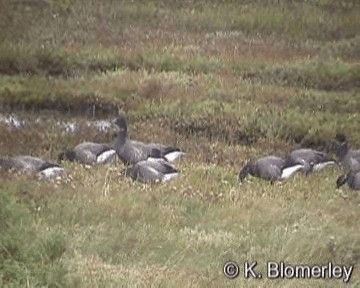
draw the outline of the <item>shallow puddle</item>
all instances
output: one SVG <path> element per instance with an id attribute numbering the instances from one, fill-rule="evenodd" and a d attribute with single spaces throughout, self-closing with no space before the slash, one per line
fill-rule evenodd
<path id="1" fill-rule="evenodd" d="M 22 129 L 30 126 L 34 124 L 41 124 L 50 126 L 53 128 L 58 128 L 70 133 L 76 132 L 84 128 L 90 128 L 100 132 L 107 132 L 116 131 L 116 127 L 112 123 L 114 119 L 94 119 L 92 120 L 80 118 L 76 118 L 62 117 L 58 115 L 42 115 L 40 116 L 32 114 L 22 113 L 21 115 L 13 113 L 9 114 L 0 114 L 0 125 L 6 126 L 10 128 L 18 129 Z"/>

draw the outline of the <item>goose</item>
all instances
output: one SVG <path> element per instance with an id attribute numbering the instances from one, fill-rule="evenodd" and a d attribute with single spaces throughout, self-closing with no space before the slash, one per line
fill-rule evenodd
<path id="1" fill-rule="evenodd" d="M 335 143 L 334 147 L 336 156 L 338 157 L 345 173 L 349 172 L 350 171 L 359 171 L 360 169 L 360 150 L 351 150 L 345 135 L 343 134 L 337 134 L 335 138 Z"/>
<path id="2" fill-rule="evenodd" d="M 137 180 L 144 183 L 153 182 L 161 182 L 159 181 L 165 182 L 175 178 L 179 175 L 179 171 L 175 169 L 173 165 L 163 158 L 154 158 L 150 157 L 146 160 L 142 160 L 131 166 L 128 166 L 125 171 L 125 175 L 128 176 L 134 180 Z"/>
<path id="3" fill-rule="evenodd" d="M 297 149 L 292 151 L 286 158 L 288 162 L 288 165 L 300 163 L 304 163 L 305 164 L 304 171 L 307 172 L 315 171 L 319 171 L 323 169 L 327 166 L 329 165 L 333 165 L 337 163 L 334 159 L 329 158 L 327 153 L 326 152 L 305 148 L 301 148 L 303 149 Z"/>
<path id="4" fill-rule="evenodd" d="M 239 175 L 239 179 L 242 183 L 249 174 L 253 176 L 269 180 L 273 183 L 276 180 L 284 180 L 289 178 L 293 174 L 299 170 L 305 167 L 304 160 L 299 163 L 294 163 L 290 166 L 286 160 L 286 159 L 280 157 L 274 156 L 266 156 L 256 160 L 255 162 L 249 162 L 244 166 Z"/>
<path id="5" fill-rule="evenodd" d="M 127 165 L 135 164 L 141 161 L 145 160 L 149 157 L 154 157 L 151 152 L 156 150 L 160 151 L 160 155 L 166 159 L 167 161 L 172 162 L 186 154 L 178 148 L 161 144 L 153 143 L 148 143 L 148 144 L 138 141 L 128 139 L 127 120 L 122 115 L 115 120 L 115 124 L 119 127 L 120 130 L 117 136 L 115 143 L 115 149 L 119 157 L 124 164 Z"/>
<path id="6" fill-rule="evenodd" d="M 39 178 L 51 178 L 59 176 L 66 174 L 66 170 L 62 167 L 57 164 L 49 162 L 40 158 L 26 155 L 27 156 L 4 157 L 0 159 L 0 168 L 6 170 L 12 170 L 10 169 L 26 171 L 33 173 L 38 173 Z"/>
<path id="7" fill-rule="evenodd" d="M 106 144 L 102 144 L 90 142 L 83 142 L 75 146 L 74 150 L 67 150 L 59 155 L 58 160 L 61 161 L 65 160 L 72 161 L 76 161 L 80 162 L 84 164 L 96 164 L 94 163 L 102 164 L 113 163 L 116 159 L 116 151 L 110 145 Z"/>
<path id="8" fill-rule="evenodd" d="M 336 182 L 337 188 L 339 188 L 346 183 L 348 184 L 348 186 L 354 190 L 360 190 L 360 171 L 357 172 L 351 171 L 347 173 L 338 177 Z"/>

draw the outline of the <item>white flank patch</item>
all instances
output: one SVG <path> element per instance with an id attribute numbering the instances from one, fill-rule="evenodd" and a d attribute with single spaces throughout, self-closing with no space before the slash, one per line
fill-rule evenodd
<path id="1" fill-rule="evenodd" d="M 169 162 L 167 159 L 161 158 L 156 158 L 150 157 L 145 161 L 153 162 L 157 162 L 163 164 L 165 164 L 174 168 L 175 168 L 173 163 Z"/>
<path id="2" fill-rule="evenodd" d="M 179 151 L 174 151 L 176 152 L 171 152 L 167 154 L 164 157 L 168 160 L 166 161 L 172 162 L 181 157 L 185 155 L 186 153 Z"/>
<path id="3" fill-rule="evenodd" d="M 116 155 L 116 151 L 114 150 L 110 150 L 106 151 L 101 154 L 97 157 L 97 163 L 107 163 L 112 161 L 113 160 L 112 158 Z"/>
<path id="4" fill-rule="evenodd" d="M 289 178 L 292 174 L 303 168 L 305 166 L 298 164 L 300 165 L 297 165 L 283 169 L 282 172 L 281 179 L 285 179 Z"/>
<path id="5" fill-rule="evenodd" d="M 171 180 L 175 178 L 180 174 L 178 173 L 171 173 L 167 174 L 164 174 L 163 178 L 162 179 L 163 182 L 166 182 Z"/>
<path id="6" fill-rule="evenodd" d="M 165 160 L 163 158 L 159 158 L 149 157 L 145 160 L 151 162 L 160 162 Z"/>
<path id="7" fill-rule="evenodd" d="M 60 167 L 52 167 L 45 169 L 40 172 L 39 173 L 40 178 L 51 178 L 63 175 L 66 172 L 64 168 Z"/>
<path id="8" fill-rule="evenodd" d="M 314 165 L 313 170 L 314 171 L 319 171 L 323 169 L 327 166 L 329 165 L 333 165 L 336 163 L 333 161 L 329 161 L 327 162 L 319 163 Z"/>

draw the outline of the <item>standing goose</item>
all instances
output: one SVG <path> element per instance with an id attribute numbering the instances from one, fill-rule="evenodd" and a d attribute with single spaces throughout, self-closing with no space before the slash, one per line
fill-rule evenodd
<path id="1" fill-rule="evenodd" d="M 248 174 L 257 177 L 272 181 L 273 182 L 277 180 L 284 180 L 288 178 L 293 174 L 299 170 L 304 169 L 305 165 L 297 163 L 296 164 L 288 165 L 287 161 L 281 157 L 273 156 L 268 156 L 257 159 L 254 163 L 250 162 L 244 166 L 239 175 L 239 179 L 242 183 Z"/>
<path id="2" fill-rule="evenodd" d="M 354 190 L 360 190 L 360 171 L 357 172 L 351 171 L 346 174 L 342 175 L 338 177 L 336 183 L 338 188 L 345 184 L 345 183 L 349 184 L 347 185 Z"/>
<path id="3" fill-rule="evenodd" d="M 305 167 L 304 166 L 304 171 L 308 172 L 315 171 L 319 171 L 329 165 L 333 165 L 336 164 L 336 161 L 328 157 L 327 153 L 325 152 L 315 150 L 311 149 L 298 149 L 293 151 L 287 156 L 287 160 L 289 165 L 299 163 L 304 163 Z"/>
<path id="4" fill-rule="evenodd" d="M 90 142 L 84 142 L 77 145 L 73 150 L 69 150 L 62 152 L 59 156 L 59 161 L 67 160 L 70 161 L 75 161 L 80 162 L 84 164 L 96 164 L 94 163 L 102 164 L 113 163 L 116 159 L 116 151 L 109 145 Z"/>
<path id="5" fill-rule="evenodd" d="M 349 172 L 350 171 L 359 171 L 360 169 L 360 150 L 351 150 L 348 143 L 345 135 L 343 134 L 337 134 L 335 138 L 336 141 L 334 146 L 336 155 L 339 159 L 345 173 Z"/>
<path id="6" fill-rule="evenodd" d="M 135 164 L 141 161 L 145 160 L 149 157 L 157 157 L 151 154 L 155 150 L 160 151 L 160 156 L 171 162 L 186 154 L 178 149 L 179 148 L 153 143 L 146 144 L 140 141 L 128 140 L 127 120 L 122 116 L 116 119 L 115 123 L 119 128 L 120 130 L 116 139 L 115 145 L 115 149 L 119 157 L 124 164 L 127 165 Z"/>
<path id="7" fill-rule="evenodd" d="M 54 163 L 49 162 L 40 158 L 31 156 L 18 156 L 14 157 L 8 157 L 0 158 L 0 168 L 6 170 L 12 170 L 10 169 L 26 171 L 33 173 L 38 173 L 39 178 L 51 178 L 59 176 L 66 174 L 66 170 L 58 165 Z"/>

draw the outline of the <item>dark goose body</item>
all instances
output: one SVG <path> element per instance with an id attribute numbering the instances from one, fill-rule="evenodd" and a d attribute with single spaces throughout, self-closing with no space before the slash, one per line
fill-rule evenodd
<path id="1" fill-rule="evenodd" d="M 240 181 L 244 181 L 247 175 L 251 175 L 260 178 L 272 181 L 279 180 L 283 180 L 288 179 L 291 175 L 300 170 L 305 168 L 305 164 L 293 164 L 289 165 L 286 159 L 280 157 L 274 156 L 266 156 L 256 160 L 255 162 L 250 162 L 244 166 L 239 175 Z"/>
<path id="2" fill-rule="evenodd" d="M 120 128 L 115 144 L 115 149 L 118 155 L 122 162 L 126 165 L 131 165 L 148 159 L 148 157 L 158 157 L 153 155 L 153 151 L 158 150 L 161 158 L 164 158 L 170 162 L 183 156 L 185 153 L 178 148 L 161 144 L 151 143 L 146 144 L 140 141 L 128 140 L 127 120 L 123 117 L 119 117 L 114 123 Z"/>

